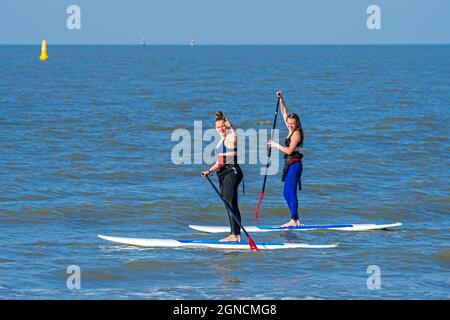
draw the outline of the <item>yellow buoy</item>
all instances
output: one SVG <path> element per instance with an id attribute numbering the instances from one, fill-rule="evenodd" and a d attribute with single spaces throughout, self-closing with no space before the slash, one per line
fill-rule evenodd
<path id="1" fill-rule="evenodd" d="M 47 45 L 46 40 L 43 40 L 42 43 L 41 49 L 41 53 L 40 60 L 43 61 L 48 60 L 47 49 Z"/>

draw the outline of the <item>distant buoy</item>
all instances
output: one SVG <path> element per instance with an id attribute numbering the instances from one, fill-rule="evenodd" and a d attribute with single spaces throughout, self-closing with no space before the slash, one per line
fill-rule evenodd
<path id="1" fill-rule="evenodd" d="M 48 60 L 47 49 L 47 45 L 46 40 L 43 40 L 42 42 L 41 51 L 40 60 L 43 61 Z"/>

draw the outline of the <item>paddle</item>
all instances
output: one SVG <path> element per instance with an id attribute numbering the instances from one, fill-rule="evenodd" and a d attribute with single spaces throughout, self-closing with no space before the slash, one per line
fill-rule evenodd
<path id="1" fill-rule="evenodd" d="M 208 175 L 205 175 L 206 178 L 223 202 L 228 209 L 234 219 L 247 236 L 250 248 L 253 251 L 260 251 L 253 240 L 237 218 L 234 211 L 231 207 L 225 200 L 222 196 L 217 188 L 211 180 Z"/>
<path id="2" fill-rule="evenodd" d="M 262 200 L 264 195 L 267 178 L 268 169 L 270 165 L 271 150 L 271 146 L 269 146 L 268 151 L 268 160 L 266 166 L 262 189 L 258 203 L 256 207 L 255 214 L 255 223 L 257 223 L 259 207 L 260 207 Z M 276 108 L 274 116 L 274 120 L 271 135 L 271 140 L 273 140 L 274 131 L 276 126 L 277 118 L 279 107 L 281 97 L 278 97 Z"/>

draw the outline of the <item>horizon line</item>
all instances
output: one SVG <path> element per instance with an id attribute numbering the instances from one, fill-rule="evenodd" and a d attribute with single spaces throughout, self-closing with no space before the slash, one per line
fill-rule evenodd
<path id="1" fill-rule="evenodd" d="M 195 46 L 264 46 L 337 46 L 341 45 L 346 46 L 368 46 L 375 45 L 373 46 L 381 45 L 379 46 L 388 45 L 450 45 L 450 42 L 418 42 L 416 43 L 412 42 L 398 43 L 400 42 L 384 43 L 203 43 L 192 45 L 189 43 L 147 43 L 143 44 L 138 42 L 122 43 L 70 43 L 58 42 L 52 43 L 47 41 L 47 45 L 53 45 L 96 46 Z M 41 41 L 37 43 L 33 42 L 25 42 L 23 43 L 0 43 L 0 45 L 41 45 Z"/>

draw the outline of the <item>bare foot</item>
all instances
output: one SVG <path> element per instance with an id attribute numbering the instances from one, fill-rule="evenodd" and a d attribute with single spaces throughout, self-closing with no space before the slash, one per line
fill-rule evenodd
<path id="1" fill-rule="evenodd" d="M 296 227 L 300 225 L 300 224 L 299 220 L 295 220 L 291 219 L 289 222 L 282 225 L 280 226 L 283 227 Z"/>
<path id="2" fill-rule="evenodd" d="M 241 242 L 241 238 L 240 235 L 236 235 L 232 234 L 218 241 L 221 242 Z"/>

